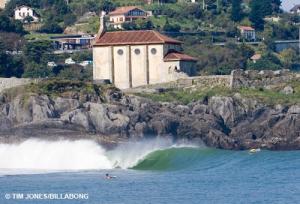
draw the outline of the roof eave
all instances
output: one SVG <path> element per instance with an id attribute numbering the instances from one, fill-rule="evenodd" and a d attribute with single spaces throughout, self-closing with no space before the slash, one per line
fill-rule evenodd
<path id="1" fill-rule="evenodd" d="M 168 62 L 181 61 L 193 62 L 197 62 L 199 60 L 195 59 L 164 59 L 164 62 Z"/>
<path id="2" fill-rule="evenodd" d="M 93 45 L 96 46 L 116 46 L 121 45 L 119 46 L 130 45 L 156 45 L 163 44 L 161 45 L 166 44 L 179 44 L 179 45 L 183 43 L 179 42 L 162 42 L 156 41 L 158 42 L 137 42 L 127 43 L 129 42 L 121 43 L 97 43 L 97 42 Z"/>

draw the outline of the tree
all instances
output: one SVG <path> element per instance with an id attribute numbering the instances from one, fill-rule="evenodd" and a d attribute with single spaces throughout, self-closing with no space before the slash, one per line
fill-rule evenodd
<path id="1" fill-rule="evenodd" d="M 294 64 L 298 63 L 300 61 L 300 57 L 298 55 L 296 51 L 290 48 L 288 49 L 286 49 L 281 52 L 280 53 L 279 58 L 280 56 L 280 60 L 281 60 L 284 67 L 284 68 L 288 69 L 292 69 Z"/>
<path id="2" fill-rule="evenodd" d="M 142 19 L 138 19 L 136 22 L 138 29 L 143 30 L 151 30 L 155 27 L 154 26 L 151 20 L 147 19 L 147 20 Z"/>
<path id="3" fill-rule="evenodd" d="M 272 10 L 274 13 L 278 13 L 282 12 L 280 8 L 281 6 L 281 2 L 282 4 L 281 0 L 272 0 L 272 4 L 271 2 L 272 6 Z"/>
<path id="4" fill-rule="evenodd" d="M 102 10 L 106 12 L 109 12 L 115 9 L 116 7 L 116 5 L 112 2 L 108 0 L 104 0 L 104 2 L 103 0 L 100 7 L 101 9 Z"/>
<path id="5" fill-rule="evenodd" d="M 45 59 L 46 55 L 50 53 L 52 50 L 51 42 L 49 41 L 37 41 L 33 42 L 30 42 L 26 44 L 23 50 L 23 53 L 25 57 L 28 62 L 34 62 L 38 64 L 41 64 Z"/>
<path id="6" fill-rule="evenodd" d="M 63 32 L 63 28 L 56 22 L 52 21 L 49 21 L 47 22 L 41 27 L 40 32 L 45 33 L 61 33 Z"/>
<path id="7" fill-rule="evenodd" d="M 34 21 L 33 17 L 31 16 L 26 16 L 23 20 L 24 23 L 28 23 L 29 24 Z"/>
<path id="8" fill-rule="evenodd" d="M 242 1 L 240 0 L 232 0 L 232 6 L 231 15 L 231 19 L 236 22 L 240 21 L 242 18 L 242 10 L 241 5 Z"/>
<path id="9" fill-rule="evenodd" d="M 11 33 L 4 32 L 0 32 L 0 39 L 3 39 L 2 43 L 3 43 L 7 51 L 20 51 L 23 47 L 26 41 L 25 41 L 24 37 L 19 34 L 10 32 Z"/>
<path id="10" fill-rule="evenodd" d="M 257 63 L 251 62 L 250 61 L 247 67 L 248 69 L 257 70 L 277 70 L 282 68 L 281 62 L 275 55 L 270 52 L 266 52 L 268 53 L 262 55 L 261 59 L 255 62 Z"/>
<path id="11" fill-rule="evenodd" d="M 76 21 L 76 15 L 72 14 L 66 14 L 64 17 L 64 25 L 67 26 L 73 25 Z"/>
<path id="12" fill-rule="evenodd" d="M 0 32 L 13 32 L 18 33 L 22 35 L 26 34 L 26 32 L 24 31 L 22 23 L 19 21 L 12 20 L 7 16 L 3 14 L 0 14 Z"/>
<path id="13" fill-rule="evenodd" d="M 262 8 L 263 6 L 262 1 L 266 1 L 264 0 L 252 0 L 250 3 L 251 13 L 250 11 L 249 18 L 255 28 L 262 30 L 263 30 L 264 26 L 264 19 L 263 19 L 265 16 L 266 15 Z"/>
<path id="14" fill-rule="evenodd" d="M 5 44 L 0 38 L 0 77 L 13 77 L 11 76 L 20 77 L 23 73 L 23 65 L 22 61 L 19 57 L 11 55 L 6 53 L 7 48 Z"/>
<path id="15" fill-rule="evenodd" d="M 39 64 L 38 64 L 34 62 L 30 62 L 25 65 L 24 75 L 23 73 L 22 77 L 29 78 L 43 78 L 47 77 L 51 74 L 51 70 L 46 66 Z"/>
<path id="16" fill-rule="evenodd" d="M 179 32 L 181 30 L 181 26 L 177 24 L 170 24 L 168 20 L 169 19 L 167 19 L 165 24 L 163 28 L 164 31 L 169 32 Z"/>
<path id="17" fill-rule="evenodd" d="M 138 27 L 136 23 L 134 22 L 126 22 L 122 24 L 123 29 L 128 30 L 137 30 Z"/>

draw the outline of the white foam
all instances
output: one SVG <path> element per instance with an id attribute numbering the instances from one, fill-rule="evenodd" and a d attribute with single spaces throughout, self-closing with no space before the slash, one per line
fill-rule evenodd
<path id="1" fill-rule="evenodd" d="M 0 144 L 0 169 L 27 169 L 50 170 L 74 170 L 97 169 L 108 169 L 113 167 L 105 155 L 105 151 L 102 147 L 91 141 L 84 140 L 76 141 L 59 141 L 53 142 L 37 140 L 28 140 L 20 144 L 10 145 L 12 144 Z"/>

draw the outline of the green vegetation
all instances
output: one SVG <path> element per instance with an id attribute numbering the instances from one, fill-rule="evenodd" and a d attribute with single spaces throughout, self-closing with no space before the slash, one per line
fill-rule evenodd
<path id="1" fill-rule="evenodd" d="M 298 38 L 298 24 L 300 20 L 299 16 L 286 13 L 280 10 L 281 0 L 206 0 L 204 6 L 202 1 L 192 3 L 185 1 L 167 0 L 148 5 L 142 0 L 73 0 L 68 4 L 63 0 L 10 0 L 5 9 L 0 12 L 0 44 L 2 42 L 0 62 L 0 76 L 7 77 L 13 76 L 22 77 L 54 77 L 69 78 L 74 77 L 80 80 L 89 80 L 91 75 L 91 66 L 87 69 L 77 66 L 62 65 L 66 57 L 81 59 L 71 55 L 54 55 L 50 53 L 54 50 L 43 47 L 50 42 L 50 36 L 60 35 L 66 27 L 68 31 L 77 32 L 96 33 L 99 27 L 99 17 L 92 15 L 87 18 L 81 18 L 88 12 L 94 12 L 98 14 L 100 10 L 111 11 L 119 6 L 138 5 L 144 9 L 152 12 L 153 16 L 145 20 L 140 19 L 134 22 L 124 24 L 125 30 L 154 29 L 167 34 L 184 42 L 184 49 L 186 53 L 198 58 L 197 66 L 198 74 L 229 74 L 232 69 L 240 68 L 245 70 L 250 69 L 260 70 L 265 69 L 275 70 L 284 68 L 294 70 L 300 70 L 299 50 L 293 49 L 285 50 L 281 53 L 276 53 L 274 40 L 293 40 Z M 22 5 L 27 5 L 33 7 L 40 17 L 42 26 L 40 30 L 26 34 L 22 26 L 22 22 L 12 20 L 14 7 Z M 252 26 L 256 28 L 257 39 L 263 42 L 257 47 L 243 44 L 239 44 L 235 42 L 247 42 L 247 39 L 243 39 L 238 29 L 238 25 Z M 279 16 L 280 20 L 276 22 L 263 20 L 268 16 Z M 262 58 L 253 63 L 250 59 L 253 54 L 261 54 Z M 57 67 L 51 68 L 46 65 L 48 61 L 59 63 Z M 225 46 L 215 46 L 219 42 L 226 42 Z M 33 19 L 26 19 L 28 24 Z M 33 60 L 32 55 L 37 55 Z M 84 60 L 90 60 L 89 56 Z"/>
<path id="2" fill-rule="evenodd" d="M 22 22 L 14 20 L 11 19 L 7 16 L 0 12 L 0 32 L 12 32 L 17 33 L 23 35 L 26 33 L 23 28 Z"/>
<path id="3" fill-rule="evenodd" d="M 119 91 L 111 85 L 96 85 L 90 82 L 85 82 L 74 80 L 68 80 L 50 79 L 47 80 L 43 80 L 37 83 L 33 83 L 28 85 L 7 89 L 3 94 L 10 100 L 11 100 L 19 96 L 22 96 L 24 100 L 24 103 L 26 103 L 26 99 L 33 95 L 46 95 L 53 98 L 60 97 L 76 97 L 81 100 L 86 100 L 87 95 L 92 96 L 99 97 L 105 103 L 105 93 L 113 91 Z"/>
<path id="4" fill-rule="evenodd" d="M 232 4 L 231 19 L 236 22 L 239 22 L 242 18 L 242 8 L 241 6 L 242 0 L 232 0 Z"/>
<path id="5" fill-rule="evenodd" d="M 285 104 L 291 105 L 292 104 L 300 104 L 300 81 L 293 81 L 286 84 L 281 84 L 274 87 L 270 90 L 265 89 L 261 88 L 253 89 L 255 88 L 245 88 L 237 89 L 233 90 L 228 88 L 222 87 L 205 88 L 196 90 L 181 90 L 175 89 L 171 90 L 161 93 L 140 93 L 135 95 L 148 98 L 154 101 L 167 102 L 176 102 L 184 104 L 188 104 L 192 102 L 200 100 L 204 100 L 213 96 L 233 96 L 237 93 L 241 94 L 245 98 L 252 98 L 258 101 L 268 105 Z M 286 94 L 279 92 L 287 85 L 292 86 L 295 92 L 291 94 L 286 95 Z"/>

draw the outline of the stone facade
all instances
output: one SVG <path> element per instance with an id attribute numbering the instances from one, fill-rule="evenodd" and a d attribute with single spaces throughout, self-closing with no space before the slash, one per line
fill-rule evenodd
<path id="1" fill-rule="evenodd" d="M 6 89 L 15 87 L 25 85 L 32 83 L 36 83 L 42 80 L 38 79 L 34 79 L 24 78 L 0 78 L 0 93 L 4 90 Z"/>

